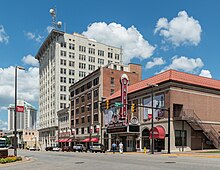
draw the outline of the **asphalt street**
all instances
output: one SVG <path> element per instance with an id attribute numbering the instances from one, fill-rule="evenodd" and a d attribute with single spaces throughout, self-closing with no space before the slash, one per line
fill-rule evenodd
<path id="1" fill-rule="evenodd" d="M 0 165 L 0 170 L 64 170 L 125 170 L 152 170 L 156 170 L 161 169 L 166 170 L 190 170 L 188 169 L 197 170 L 220 170 L 220 158 L 216 157 L 202 156 L 204 157 L 196 156 L 187 156 L 181 155 L 177 156 L 173 155 L 167 155 L 157 154 L 153 155 L 140 153 L 127 153 L 123 154 L 115 153 L 117 154 L 107 153 L 94 153 L 62 152 L 30 151 L 22 150 L 18 150 L 18 154 L 26 157 L 30 158 L 30 161 L 27 161 L 5 165 Z"/>

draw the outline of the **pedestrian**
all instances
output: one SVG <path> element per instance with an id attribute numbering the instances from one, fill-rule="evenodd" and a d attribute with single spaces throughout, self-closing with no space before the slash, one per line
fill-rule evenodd
<path id="1" fill-rule="evenodd" d="M 123 143 L 121 141 L 119 145 L 119 150 L 122 155 L 123 152 Z"/>
<path id="2" fill-rule="evenodd" d="M 112 146 L 113 154 L 115 154 L 116 146 L 115 142 L 113 142 Z"/>

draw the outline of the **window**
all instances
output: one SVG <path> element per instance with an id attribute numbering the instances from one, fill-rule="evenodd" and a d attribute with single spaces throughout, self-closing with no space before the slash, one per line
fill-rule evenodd
<path id="1" fill-rule="evenodd" d="M 85 85 L 82 85 L 80 88 L 82 93 L 83 92 L 85 91 Z"/>
<path id="2" fill-rule="evenodd" d="M 82 126 L 81 130 L 81 134 L 84 134 L 84 128 Z"/>
<path id="3" fill-rule="evenodd" d="M 91 93 L 87 93 L 87 100 L 90 100 L 91 98 Z"/>
<path id="4" fill-rule="evenodd" d="M 85 77 L 86 73 L 87 72 L 79 71 L 79 77 Z"/>
<path id="5" fill-rule="evenodd" d="M 86 64 L 84 63 L 79 63 L 79 68 L 82 69 L 86 69 Z"/>
<path id="6" fill-rule="evenodd" d="M 84 52 L 86 52 L 86 47 L 84 46 L 79 45 L 79 51 Z"/>
<path id="7" fill-rule="evenodd" d="M 115 59 L 118 60 L 119 60 L 119 54 L 115 54 Z"/>
<path id="8" fill-rule="evenodd" d="M 60 63 L 61 65 L 65 65 L 66 67 L 66 60 L 62 59 L 61 58 Z"/>
<path id="9" fill-rule="evenodd" d="M 95 49 L 93 48 L 89 48 L 89 54 L 95 54 Z"/>
<path id="10" fill-rule="evenodd" d="M 181 145 L 186 146 L 187 142 L 187 131 L 185 130 L 175 130 L 175 146 L 183 146 Z"/>
<path id="11" fill-rule="evenodd" d="M 60 100 L 66 100 L 66 95 L 64 94 L 60 94 Z"/>
<path id="12" fill-rule="evenodd" d="M 74 50 L 75 48 L 75 44 L 69 43 L 69 49 L 70 49 Z"/>
<path id="13" fill-rule="evenodd" d="M 79 98 L 76 98 L 76 104 L 80 103 L 79 102 Z"/>
<path id="14" fill-rule="evenodd" d="M 87 89 L 91 88 L 92 86 L 92 81 L 91 81 L 87 83 Z"/>
<path id="15" fill-rule="evenodd" d="M 94 109 L 97 109 L 98 107 L 98 102 L 95 102 L 94 105 Z"/>
<path id="16" fill-rule="evenodd" d="M 99 95 L 98 90 L 97 88 L 95 91 L 94 89 L 94 97 L 97 97 Z"/>
<path id="17" fill-rule="evenodd" d="M 86 55 L 79 54 L 79 60 L 86 61 Z"/>
<path id="18" fill-rule="evenodd" d="M 89 114 L 87 117 L 87 121 L 90 122 L 91 120 L 91 118 Z"/>
<path id="19" fill-rule="evenodd" d="M 102 59 L 98 58 L 98 64 L 104 65 L 104 59 Z"/>
<path id="20" fill-rule="evenodd" d="M 76 114 L 79 114 L 79 108 L 76 109 Z"/>
<path id="21" fill-rule="evenodd" d="M 98 114 L 95 114 L 94 117 L 94 121 L 98 121 Z"/>
<path id="22" fill-rule="evenodd" d="M 108 64 L 111 63 L 113 62 L 110 60 L 108 60 Z"/>
<path id="23" fill-rule="evenodd" d="M 95 61 L 95 57 L 89 56 L 89 62 L 90 62 L 94 63 Z"/>
<path id="24" fill-rule="evenodd" d="M 66 103 L 60 103 L 60 108 L 63 109 L 61 108 L 66 108 Z"/>
<path id="25" fill-rule="evenodd" d="M 64 48 L 66 48 L 66 42 L 61 42 L 60 46 Z"/>
<path id="26" fill-rule="evenodd" d="M 77 117 L 76 122 L 76 124 L 79 124 L 79 119 Z"/>
<path id="27" fill-rule="evenodd" d="M 69 69 L 69 75 L 74 75 L 75 71 L 71 69 Z"/>
<path id="28" fill-rule="evenodd" d="M 114 94 L 114 89 L 111 89 L 110 95 Z"/>
<path id="29" fill-rule="evenodd" d="M 60 82 L 62 83 L 66 83 L 66 77 L 60 77 Z"/>
<path id="30" fill-rule="evenodd" d="M 66 86 L 60 86 L 60 91 L 66 91 Z"/>
<path id="31" fill-rule="evenodd" d="M 99 84 L 99 77 L 95 78 L 93 81 L 93 85 L 95 86 Z"/>
<path id="32" fill-rule="evenodd" d="M 85 97 L 83 96 L 81 96 L 81 102 L 83 103 L 85 101 Z"/>
<path id="33" fill-rule="evenodd" d="M 104 51 L 100 50 L 98 50 L 98 56 L 104 56 Z"/>
<path id="34" fill-rule="evenodd" d="M 81 108 L 81 113 L 84 113 L 85 111 L 85 107 L 83 105 Z"/>
<path id="35" fill-rule="evenodd" d="M 69 65 L 70 67 L 74 67 L 75 63 L 74 61 L 69 61 Z"/>
<path id="36" fill-rule="evenodd" d="M 64 68 L 60 68 L 60 73 L 62 74 L 66 74 L 66 69 Z"/>
<path id="37" fill-rule="evenodd" d="M 81 119 L 81 123 L 85 123 L 85 120 L 83 116 Z"/>
<path id="38" fill-rule="evenodd" d="M 66 51 L 61 50 L 60 53 L 60 55 L 65 57 L 66 55 Z"/>
<path id="39" fill-rule="evenodd" d="M 115 65 L 114 64 L 114 69 L 117 70 L 117 66 Z"/>
<path id="40" fill-rule="evenodd" d="M 75 80 L 73 79 L 75 78 L 69 78 L 69 84 L 73 84 Z"/>
<path id="41" fill-rule="evenodd" d="M 108 52 L 108 58 L 112 58 L 113 54 L 114 53 Z"/>
<path id="42" fill-rule="evenodd" d="M 125 70 L 124 69 L 122 65 L 121 67 L 121 71 Z"/>
<path id="43" fill-rule="evenodd" d="M 95 70 L 95 65 L 90 65 L 89 63 L 89 70 L 93 70 L 91 71 Z"/>
<path id="44" fill-rule="evenodd" d="M 111 77 L 111 83 L 110 81 L 111 85 L 114 85 L 114 79 L 115 78 Z"/>
<path id="45" fill-rule="evenodd" d="M 78 136 L 79 131 L 77 127 L 76 129 L 76 133 Z"/>
<path id="46" fill-rule="evenodd" d="M 70 58 L 74 59 L 75 57 L 75 53 L 69 52 L 69 58 Z"/>

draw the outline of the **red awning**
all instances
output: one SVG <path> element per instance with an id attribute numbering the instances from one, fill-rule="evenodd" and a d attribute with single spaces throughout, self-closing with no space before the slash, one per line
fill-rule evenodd
<path id="1" fill-rule="evenodd" d="M 87 138 L 81 141 L 82 142 L 90 142 L 90 138 Z"/>
<path id="2" fill-rule="evenodd" d="M 154 128 L 154 138 L 157 139 L 164 139 L 165 137 L 165 131 L 163 127 L 161 126 L 157 126 L 155 127 Z M 150 131 L 150 140 L 152 137 L 152 128 Z"/>
<path id="3" fill-rule="evenodd" d="M 63 142 L 63 139 L 60 139 L 59 142 Z"/>
<path id="4" fill-rule="evenodd" d="M 92 137 L 91 142 L 98 142 L 99 140 L 99 138 L 93 138 Z"/>
<path id="5" fill-rule="evenodd" d="M 55 142 L 59 142 L 59 140 L 55 140 Z"/>
<path id="6" fill-rule="evenodd" d="M 68 138 L 64 139 L 63 138 L 63 142 L 68 142 Z"/>

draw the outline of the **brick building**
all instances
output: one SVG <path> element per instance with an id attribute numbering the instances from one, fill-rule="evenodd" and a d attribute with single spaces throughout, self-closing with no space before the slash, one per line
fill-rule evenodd
<path id="1" fill-rule="evenodd" d="M 103 143 L 103 131 L 102 133 L 103 120 L 101 112 L 103 112 L 99 106 L 103 99 L 109 96 L 114 93 L 120 89 L 120 78 L 122 74 L 126 73 L 130 79 L 130 85 L 142 80 L 141 79 L 141 75 L 142 69 L 140 65 L 134 64 L 130 64 L 126 66 L 119 64 L 111 63 L 106 66 L 98 68 L 98 69 L 91 73 L 87 76 L 76 83 L 70 86 L 69 90 L 70 92 L 70 117 L 71 129 L 74 134 L 71 145 L 75 144 L 72 142 L 85 142 L 89 148 L 89 141 Z"/>
<path id="2" fill-rule="evenodd" d="M 137 117 L 136 125 L 139 126 L 140 131 L 135 133 L 129 133 L 129 130 L 123 131 L 123 127 L 117 126 L 114 131 L 108 133 L 108 125 L 105 131 L 107 140 L 105 140 L 110 150 L 111 143 L 116 141 L 117 143 L 121 141 L 123 142 L 125 151 L 142 151 L 145 146 L 149 150 L 151 146 L 152 129 L 151 131 L 152 111 L 152 93 L 153 95 L 153 107 L 158 108 L 153 110 L 154 120 L 154 144 L 155 151 L 168 150 L 168 112 L 160 108 L 170 109 L 170 147 L 171 151 L 185 151 L 198 149 L 219 148 L 220 116 L 219 118 L 220 108 L 220 81 L 195 75 L 185 73 L 173 70 L 169 70 L 132 85 L 128 86 L 128 109 L 127 115 L 128 125 L 132 124 L 132 118 Z M 120 90 L 106 99 L 112 104 L 116 102 L 120 102 L 121 91 Z M 135 112 L 131 113 L 129 106 L 133 103 L 135 103 L 137 107 Z"/>

